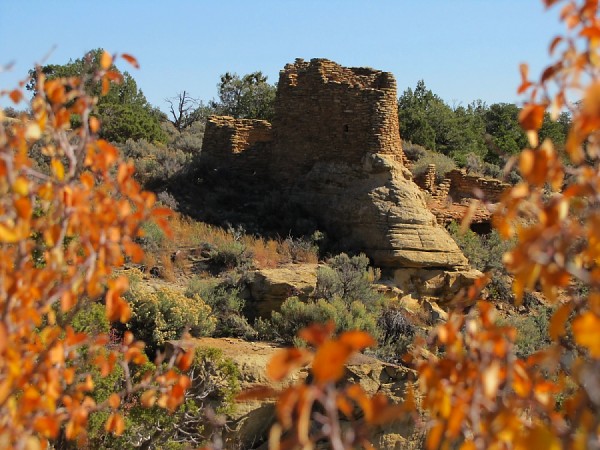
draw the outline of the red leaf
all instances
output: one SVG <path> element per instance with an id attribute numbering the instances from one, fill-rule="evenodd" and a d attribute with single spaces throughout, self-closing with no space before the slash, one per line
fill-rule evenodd
<path id="1" fill-rule="evenodd" d="M 125 53 L 124 53 L 121 55 L 123 59 L 124 59 L 135 68 L 138 69 L 140 67 L 138 62 L 136 58 L 129 54 Z"/>

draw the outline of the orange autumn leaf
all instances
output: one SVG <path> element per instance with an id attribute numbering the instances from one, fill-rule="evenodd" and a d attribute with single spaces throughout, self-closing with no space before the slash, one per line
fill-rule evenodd
<path id="1" fill-rule="evenodd" d="M 354 330 L 342 333 L 339 338 L 339 342 L 350 347 L 350 349 L 354 352 L 360 351 L 368 347 L 374 347 L 377 343 L 373 337 L 369 333 L 362 331 Z"/>
<path id="2" fill-rule="evenodd" d="M 236 394 L 235 400 L 238 402 L 243 402 L 253 400 L 261 400 L 269 398 L 273 398 L 280 392 L 268 386 L 255 386 L 244 390 L 237 395 Z"/>
<path id="3" fill-rule="evenodd" d="M 318 348 L 313 361 L 312 367 L 312 371 L 318 383 L 323 383 L 334 382 L 338 380 L 343 376 L 345 365 L 348 359 L 354 351 L 350 345 L 334 340 L 329 340 L 324 343 Z"/>
<path id="4" fill-rule="evenodd" d="M 114 434 L 118 436 L 122 435 L 125 429 L 125 423 L 123 418 L 120 414 L 112 413 L 107 420 L 105 424 L 105 430 Z"/>
<path id="5" fill-rule="evenodd" d="M 522 127 L 526 131 L 536 131 L 540 129 L 542 125 L 544 116 L 545 108 L 544 106 L 536 104 L 527 104 L 522 109 L 519 114 L 519 121 Z"/>
<path id="6" fill-rule="evenodd" d="M 140 400 L 141 404 L 145 407 L 151 407 L 155 404 L 156 400 L 156 391 L 154 390 L 147 390 L 149 391 L 145 391 L 140 397 Z"/>
<path id="7" fill-rule="evenodd" d="M 102 79 L 102 84 L 101 95 L 103 96 L 107 95 L 110 90 L 110 82 L 108 78 L 109 77 L 104 76 Z"/>
<path id="8" fill-rule="evenodd" d="M 183 352 L 178 358 L 176 364 L 179 370 L 183 372 L 187 371 L 191 366 L 194 360 L 195 352 L 190 350 L 191 351 Z"/>
<path id="9" fill-rule="evenodd" d="M 20 90 L 16 89 L 14 90 L 12 90 L 9 94 L 10 99 L 14 102 L 13 103 L 17 104 L 22 100 L 23 96 L 22 92 Z"/>
<path id="10" fill-rule="evenodd" d="M 574 319 L 572 326 L 574 338 L 578 345 L 579 344 L 589 350 L 591 356 L 595 358 L 600 358 L 600 318 L 592 312 L 588 311 Z"/>
<path id="11" fill-rule="evenodd" d="M 39 432 L 42 436 L 53 439 L 57 437 L 60 430 L 60 422 L 57 417 L 53 416 L 43 416 L 35 419 L 34 424 L 34 429 Z"/>
<path id="12" fill-rule="evenodd" d="M 573 309 L 573 305 L 571 303 L 567 303 L 562 305 L 555 311 L 550 320 L 549 329 L 549 334 L 551 339 L 555 341 L 564 335 L 566 331 L 566 323 Z"/>
<path id="13" fill-rule="evenodd" d="M 108 70 L 112 64 L 113 58 L 111 54 L 105 50 L 102 53 L 100 60 L 100 65 L 103 70 Z"/>
<path id="14" fill-rule="evenodd" d="M 109 404 L 112 409 L 116 409 L 119 407 L 121 400 L 120 396 L 118 394 L 114 393 L 110 395 L 108 400 Z"/>
<path id="15" fill-rule="evenodd" d="M 91 116 L 89 120 L 89 126 L 92 133 L 97 133 L 100 129 L 100 121 L 97 117 L 93 116 Z"/>
<path id="16" fill-rule="evenodd" d="M 136 58 L 129 54 L 125 53 L 124 53 L 122 54 L 121 55 L 123 59 L 124 59 L 135 68 L 138 69 L 140 67 L 138 62 Z"/>
<path id="17" fill-rule="evenodd" d="M 280 381 L 287 377 L 290 373 L 298 368 L 302 367 L 309 363 L 312 357 L 312 353 L 304 349 L 290 348 L 292 349 L 284 349 L 280 350 L 273 355 L 266 368 L 267 376 L 275 381 Z"/>
<path id="18" fill-rule="evenodd" d="M 330 321 L 324 324 L 313 324 L 301 330 L 298 334 L 299 337 L 308 343 L 314 346 L 318 346 L 322 344 L 331 337 L 335 329 L 335 325 L 333 321 Z"/>

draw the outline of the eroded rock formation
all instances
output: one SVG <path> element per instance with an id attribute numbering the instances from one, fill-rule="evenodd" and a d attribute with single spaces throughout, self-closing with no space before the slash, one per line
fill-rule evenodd
<path id="1" fill-rule="evenodd" d="M 468 263 L 454 242 L 428 209 L 422 192 L 414 182 L 406 167 L 399 134 L 396 83 L 392 74 L 367 68 L 346 68 L 326 59 L 314 59 L 309 62 L 298 60 L 280 72 L 276 102 L 276 114 L 272 126 L 263 121 L 242 120 L 224 117 L 211 117 L 207 123 L 202 153 L 203 163 L 209 166 L 226 165 L 237 176 L 261 183 L 270 182 L 310 213 L 328 233 L 351 248 L 359 249 L 371 257 L 375 265 L 390 268 L 430 268 L 456 270 L 464 269 Z"/>

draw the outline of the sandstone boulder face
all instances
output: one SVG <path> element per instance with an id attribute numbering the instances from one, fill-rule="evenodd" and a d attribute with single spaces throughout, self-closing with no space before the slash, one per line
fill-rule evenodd
<path id="1" fill-rule="evenodd" d="M 449 268 L 457 270 L 467 268 L 468 262 L 444 228 L 438 225 L 435 218 L 427 208 L 422 192 L 411 180 L 407 170 L 390 155 L 367 153 L 360 165 L 349 165 L 342 162 L 317 163 L 292 191 L 292 197 L 315 215 L 328 232 L 351 247 L 359 248 L 372 258 L 374 265 L 385 268 Z"/>
<path id="2" fill-rule="evenodd" d="M 288 267 L 283 267 L 271 269 L 265 269 L 257 270 L 253 275 L 250 285 L 251 298 L 247 301 L 246 306 L 248 310 L 248 315 L 252 317 L 270 317 L 272 311 L 279 311 L 282 303 L 289 297 L 296 296 L 305 301 L 316 289 L 318 264 L 296 264 Z"/>
<path id="3" fill-rule="evenodd" d="M 223 356 L 230 359 L 240 372 L 242 390 L 258 385 L 268 385 L 274 388 L 282 388 L 304 381 L 308 375 L 308 368 L 298 370 L 281 383 L 273 383 L 266 375 L 265 369 L 268 361 L 279 348 L 272 344 L 260 342 L 247 342 L 237 339 L 228 338 L 224 339 L 203 338 L 194 340 L 195 348 L 215 348 L 222 351 Z M 359 354 L 352 357 L 347 365 L 344 377 L 345 381 L 360 384 L 370 396 L 380 392 L 394 402 L 398 402 L 403 399 L 406 387 L 413 375 L 409 369 L 399 366 L 383 362 L 375 358 Z M 237 403 L 234 411 L 228 419 L 229 431 L 226 440 L 240 444 L 242 448 L 268 448 L 265 443 L 270 427 L 275 421 L 275 401 L 270 399 Z M 376 429 L 371 442 L 379 449 L 388 450 L 403 448 L 403 444 L 413 435 L 414 428 L 411 423 L 400 421 Z"/>
<path id="4" fill-rule="evenodd" d="M 484 275 L 476 269 L 468 269 L 455 271 L 451 271 L 438 269 L 431 270 L 423 269 L 410 269 L 404 268 L 393 271 L 393 280 L 395 285 L 399 287 L 402 291 L 413 294 L 420 298 L 433 297 L 437 299 L 441 302 L 448 302 L 461 291 L 469 287 L 478 279 Z"/>

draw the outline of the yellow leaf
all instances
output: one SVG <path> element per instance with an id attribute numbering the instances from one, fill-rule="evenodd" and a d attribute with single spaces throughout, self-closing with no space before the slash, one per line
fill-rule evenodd
<path id="1" fill-rule="evenodd" d="M 13 184 L 13 191 L 19 195 L 24 196 L 28 195 L 29 191 L 29 184 L 28 180 L 24 177 L 18 177 Z"/>
<path id="2" fill-rule="evenodd" d="M 17 243 L 20 239 L 19 233 L 17 233 L 13 227 L 9 227 L 1 223 L 0 224 L 0 242 L 7 243 Z"/>
<path id="3" fill-rule="evenodd" d="M 100 63 L 102 69 L 107 71 L 110 67 L 112 63 L 113 59 L 110 53 L 105 50 L 104 50 L 101 56 Z"/>
<path id="4" fill-rule="evenodd" d="M 59 181 L 63 181 L 64 180 L 65 170 L 63 165 L 60 161 L 56 159 L 52 159 L 51 163 L 51 167 L 53 172 L 55 176 Z"/>
<path id="5" fill-rule="evenodd" d="M 498 388 L 500 384 L 500 364 L 496 361 L 489 365 L 483 372 L 482 376 L 483 382 L 484 394 L 490 399 L 494 399 L 496 396 Z"/>
<path id="6" fill-rule="evenodd" d="M 30 123 L 29 125 L 28 123 L 25 133 L 25 138 L 28 140 L 37 140 L 41 138 L 41 128 L 39 124 L 37 123 Z"/>
<path id="7" fill-rule="evenodd" d="M 575 341 L 580 345 L 588 349 L 592 357 L 596 358 L 600 358 L 600 319 L 593 312 L 586 312 L 574 320 L 572 325 Z"/>
<path id="8" fill-rule="evenodd" d="M 143 393 L 140 398 L 141 404 L 145 407 L 152 407 L 156 401 L 156 391 L 154 390 L 148 390 Z"/>

